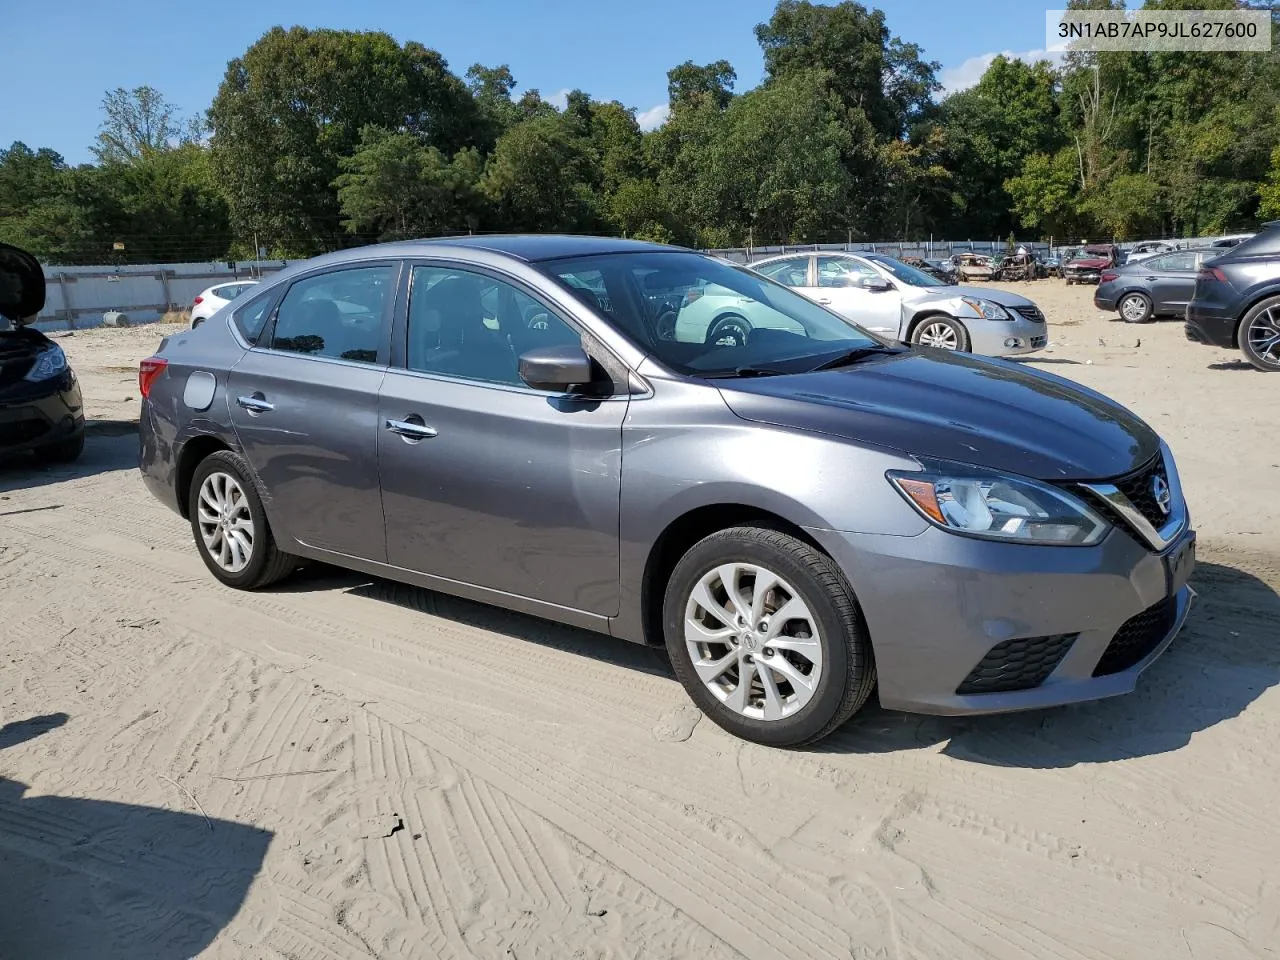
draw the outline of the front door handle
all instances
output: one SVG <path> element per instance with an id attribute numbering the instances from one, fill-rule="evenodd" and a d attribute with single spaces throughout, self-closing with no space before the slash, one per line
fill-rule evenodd
<path id="1" fill-rule="evenodd" d="M 831 302 L 829 298 L 819 298 L 816 302 L 820 304 L 830 304 Z"/>
<path id="2" fill-rule="evenodd" d="M 252 413 L 264 413 L 274 410 L 274 405 L 266 400 L 260 395 L 254 395 L 252 396 L 241 396 L 237 397 L 237 403 L 246 410 Z"/>
<path id="3" fill-rule="evenodd" d="M 411 440 L 420 440 L 435 437 L 438 431 L 424 423 L 407 420 L 385 419 L 385 429 Z"/>

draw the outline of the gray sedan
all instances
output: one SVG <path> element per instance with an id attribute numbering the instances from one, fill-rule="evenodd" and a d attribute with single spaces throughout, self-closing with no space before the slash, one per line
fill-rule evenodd
<path id="1" fill-rule="evenodd" d="M 1124 693 L 1173 639 L 1188 613 L 1195 540 L 1171 451 L 1143 421 L 1108 399 L 1053 375 L 964 354 L 891 345 L 775 281 L 693 251 L 619 240 L 546 235 L 408 242 L 355 249 L 294 265 L 193 330 L 172 335 L 141 366 L 141 471 L 148 488 L 189 522 L 197 550 L 214 577 L 232 588 L 261 589 L 314 559 L 666 648 L 677 675 L 696 704 L 727 731 L 760 743 L 791 747 L 827 736 L 876 693 L 884 707 L 931 713 L 983 713 L 1049 706 Z M 768 321 L 734 342 L 676 340 L 671 317 L 710 286 L 730 290 Z"/>

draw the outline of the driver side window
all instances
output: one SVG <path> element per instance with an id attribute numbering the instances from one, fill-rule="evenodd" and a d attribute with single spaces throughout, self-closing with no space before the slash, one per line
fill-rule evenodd
<path id="1" fill-rule="evenodd" d="M 864 287 L 868 281 L 880 279 L 875 271 L 859 262 L 850 259 L 826 256 L 817 259 L 818 286 L 823 288 L 846 287 Z"/>

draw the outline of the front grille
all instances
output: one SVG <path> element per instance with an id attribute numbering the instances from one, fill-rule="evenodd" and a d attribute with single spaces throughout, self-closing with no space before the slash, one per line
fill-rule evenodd
<path id="1" fill-rule="evenodd" d="M 1050 636 L 1010 639 L 995 645 L 972 670 L 955 691 L 960 695 L 1021 691 L 1037 687 L 1049 676 L 1063 658 L 1078 634 L 1063 634 Z"/>
<path id="2" fill-rule="evenodd" d="M 1028 320 L 1035 323 L 1045 323 L 1045 317 L 1042 311 L 1034 305 L 1014 306 L 1014 310 Z"/>
<path id="3" fill-rule="evenodd" d="M 1100 659 L 1093 672 L 1094 678 L 1117 673 L 1132 668 L 1152 652 L 1174 627 L 1177 613 L 1177 598 L 1171 596 L 1136 615 L 1121 625 Z"/>
<path id="4" fill-rule="evenodd" d="M 1153 527 L 1159 529 L 1168 521 L 1168 514 L 1158 506 L 1153 486 L 1157 477 L 1167 485 L 1168 479 L 1162 454 L 1158 454 L 1146 465 L 1133 473 L 1112 482 L 1120 491 Z"/>

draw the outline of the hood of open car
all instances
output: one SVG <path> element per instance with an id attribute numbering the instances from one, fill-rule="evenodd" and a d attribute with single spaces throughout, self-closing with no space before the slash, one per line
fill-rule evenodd
<path id="1" fill-rule="evenodd" d="M 43 269 L 35 257 L 20 248 L 0 242 L 0 315 L 19 327 L 32 319 L 44 308 L 46 297 L 46 286 Z"/>

